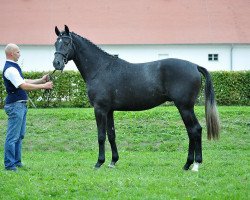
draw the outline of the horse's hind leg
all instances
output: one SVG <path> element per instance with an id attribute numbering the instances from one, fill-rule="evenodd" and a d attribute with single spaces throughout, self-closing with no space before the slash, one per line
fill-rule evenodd
<path id="1" fill-rule="evenodd" d="M 108 139 L 110 143 L 112 152 L 112 160 L 109 166 L 110 168 L 114 167 L 116 162 L 118 161 L 119 157 L 118 153 L 115 139 L 116 137 L 115 133 L 114 120 L 113 115 L 113 111 L 111 111 L 108 113 L 107 120 L 107 127 Z"/>
<path id="2" fill-rule="evenodd" d="M 186 170 L 188 170 L 190 166 L 191 165 L 192 165 L 194 161 L 200 164 L 202 161 L 202 136 L 202 129 L 194 113 L 194 111 L 193 107 L 189 108 L 184 106 L 177 106 L 178 108 L 185 125 L 188 133 L 189 141 L 189 145 L 187 161 L 183 168 Z M 192 170 L 198 171 L 198 169 L 197 164 L 196 167 Z"/>

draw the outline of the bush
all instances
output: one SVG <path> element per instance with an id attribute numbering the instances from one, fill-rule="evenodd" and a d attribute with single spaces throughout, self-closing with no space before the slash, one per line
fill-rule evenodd
<path id="1" fill-rule="evenodd" d="M 250 105 L 250 71 L 242 71 L 240 72 L 211 72 L 215 90 L 217 102 L 220 105 Z"/>
<path id="2" fill-rule="evenodd" d="M 29 105 L 32 106 L 32 102 L 38 107 L 91 107 L 88 99 L 86 90 L 86 86 L 79 72 L 77 71 L 65 71 L 61 73 L 57 71 L 52 76 L 54 85 L 54 89 L 50 91 L 41 90 L 29 92 L 29 96 L 31 100 Z M 250 105 L 250 71 L 230 72 L 226 72 L 211 72 L 212 77 L 215 90 L 216 98 L 218 105 Z M 46 73 L 42 72 L 25 72 L 24 74 L 25 78 L 30 79 L 34 79 L 42 77 Z M 3 83 L 3 79 L 0 79 L 0 107 L 3 107 L 4 103 L 4 99 L 6 95 L 5 88 Z M 203 82 L 202 89 L 198 98 L 197 101 L 198 104 L 204 104 L 204 77 Z"/>
<path id="3" fill-rule="evenodd" d="M 86 90 L 86 86 L 80 74 L 80 73 L 73 71 L 66 71 L 62 73 L 58 71 L 53 74 L 51 78 L 52 78 L 54 86 L 54 90 L 48 90 L 44 91 L 44 90 L 33 91 L 29 93 L 29 97 L 33 100 L 35 105 L 39 107 L 90 107 L 90 103 L 89 103 Z M 37 73 L 25 73 L 24 76 L 28 78 L 38 78 L 42 76 L 44 74 L 40 73 L 36 72 Z"/>
<path id="4" fill-rule="evenodd" d="M 37 107 L 90 107 L 90 104 L 88 100 L 85 84 L 79 72 L 71 71 L 65 71 L 62 73 L 57 70 L 52 76 L 54 86 L 54 90 L 40 90 L 29 92 L 30 104 L 28 105 L 32 106 L 34 105 Z M 35 79 L 40 78 L 49 72 L 24 72 L 24 77 L 28 79 Z M 6 95 L 5 88 L 3 83 L 3 79 L 1 79 L 0 82 L 1 93 L 0 94 L 0 106 L 3 107 L 4 99 Z"/>

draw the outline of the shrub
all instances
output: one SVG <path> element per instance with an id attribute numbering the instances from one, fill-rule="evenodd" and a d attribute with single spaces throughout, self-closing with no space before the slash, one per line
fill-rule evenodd
<path id="1" fill-rule="evenodd" d="M 50 91 L 41 90 L 29 92 L 29 96 L 31 100 L 30 105 L 31 107 L 33 102 L 37 107 L 91 107 L 87 96 L 86 85 L 78 71 L 65 71 L 63 72 L 55 72 L 52 76 L 54 85 L 54 89 Z M 220 105 L 250 105 L 250 71 L 230 72 L 211 72 L 212 77 L 216 96 L 217 104 Z M 3 83 L 3 79 L 0 79 L 0 107 L 3 107 L 6 94 L 5 88 Z M 47 74 L 44 72 L 25 72 L 24 74 L 25 78 L 30 79 L 34 79 L 42 77 L 42 75 Z M 198 104 L 204 104 L 204 77 L 203 80 L 202 89 L 198 98 L 197 101 Z"/>
<path id="2" fill-rule="evenodd" d="M 232 72 L 227 72 L 223 71 L 225 72 L 212 72 L 212 77 L 215 88 L 216 97 L 218 105 L 250 105 L 250 71 Z"/>

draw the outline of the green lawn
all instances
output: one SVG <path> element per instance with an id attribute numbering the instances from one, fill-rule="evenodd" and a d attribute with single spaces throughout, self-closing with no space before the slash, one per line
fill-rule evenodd
<path id="1" fill-rule="evenodd" d="M 220 140 L 215 142 L 206 140 L 204 112 L 204 107 L 196 106 L 196 112 L 203 129 L 203 157 L 204 161 L 197 173 L 190 171 L 183 171 L 182 168 L 186 160 L 188 143 L 187 134 L 176 107 L 158 107 L 149 111 L 137 112 L 115 112 L 115 122 L 117 137 L 117 143 L 120 159 L 114 169 L 107 168 L 111 158 L 110 146 L 106 140 L 106 163 L 97 171 L 93 167 L 97 159 L 98 151 L 96 127 L 93 109 L 65 109 L 29 109 L 26 135 L 23 146 L 23 162 L 27 166 L 16 173 L 5 171 L 3 165 L 3 150 L 7 119 L 3 110 L 0 111 L 0 123 L 1 127 L 0 136 L 0 162 L 2 166 L 0 170 L 0 199 L 134 199 L 249 199 L 250 189 L 249 173 L 250 165 L 250 107 L 219 107 L 222 127 Z"/>

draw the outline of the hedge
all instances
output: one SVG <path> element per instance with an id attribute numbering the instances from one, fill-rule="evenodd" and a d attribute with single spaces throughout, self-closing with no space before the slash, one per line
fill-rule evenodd
<path id="1" fill-rule="evenodd" d="M 44 107 L 91 107 L 88 99 L 86 90 L 86 86 L 79 72 L 77 71 L 67 71 L 61 72 L 57 71 L 53 76 L 54 89 L 50 91 L 41 90 L 29 92 L 29 97 L 32 101 L 29 101 L 29 106 Z M 246 71 L 228 72 L 225 71 L 221 72 L 211 72 L 212 77 L 216 96 L 217 104 L 220 105 L 250 105 L 250 71 Z M 2 108 L 4 104 L 4 99 L 6 95 L 5 88 L 3 83 L 3 79 L 0 79 L 0 107 Z M 39 78 L 47 72 L 25 72 L 24 74 L 25 78 L 32 79 Z M 203 82 L 202 90 L 197 100 L 198 104 L 204 104 L 204 77 Z"/>
<path id="2" fill-rule="evenodd" d="M 62 72 L 56 71 L 52 76 L 54 86 L 53 90 L 39 90 L 28 92 L 28 95 L 30 99 L 29 104 L 30 107 L 34 106 L 37 107 L 90 107 L 90 104 L 88 100 L 85 84 L 79 72 L 71 71 L 66 71 Z M 41 78 L 45 74 L 52 72 L 24 72 L 24 77 L 28 79 L 32 79 Z M 0 79 L 0 86 L 1 90 L 0 97 L 0 107 L 3 107 L 4 101 L 6 95 L 5 88 L 3 83 L 3 79 Z"/>

